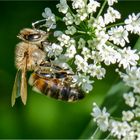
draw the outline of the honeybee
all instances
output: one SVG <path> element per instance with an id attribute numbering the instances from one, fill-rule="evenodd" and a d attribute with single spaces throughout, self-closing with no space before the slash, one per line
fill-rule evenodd
<path id="1" fill-rule="evenodd" d="M 66 101 L 71 102 L 84 98 L 84 94 L 82 90 L 78 87 L 72 83 L 72 79 L 73 73 L 68 73 L 68 71 L 67 70 L 63 70 L 61 67 L 54 65 L 49 64 L 51 63 L 44 63 L 40 65 L 40 67 L 32 73 L 29 79 L 29 83 L 32 87 L 33 85 L 33 90 L 34 90 L 39 93 L 49 96 L 53 98 L 55 98 L 59 100 L 62 100 Z"/>
<path id="2" fill-rule="evenodd" d="M 32 28 L 34 29 L 27 28 L 23 28 L 25 29 L 22 29 L 17 37 L 22 40 L 21 42 L 17 44 L 15 52 L 15 64 L 18 70 L 16 75 L 14 84 L 12 93 L 11 102 L 12 106 L 14 106 L 16 98 L 21 95 L 21 99 L 24 105 L 26 104 L 27 96 L 27 85 L 26 72 L 32 70 L 34 70 L 41 62 L 45 61 L 46 57 L 46 53 L 42 50 L 42 42 L 46 41 L 48 34 L 44 31 L 38 29 Z"/>
<path id="3" fill-rule="evenodd" d="M 51 58 L 47 58 L 47 54 L 45 53 L 43 44 L 48 44 L 47 40 L 48 36 L 48 33 L 40 29 L 36 29 L 36 25 L 44 21 L 43 19 L 32 24 L 33 29 L 27 28 L 22 29 L 17 37 L 22 41 L 16 45 L 15 56 L 15 64 L 18 70 L 17 71 L 14 84 L 12 93 L 11 102 L 12 106 L 14 106 L 17 97 L 21 96 L 21 100 L 25 106 L 27 99 L 27 85 L 26 72 L 29 71 L 34 71 L 31 75 L 29 79 L 29 84 L 34 87 L 32 88 L 36 91 L 45 95 L 50 96 L 57 99 L 64 100 L 70 102 L 78 100 L 84 98 L 84 94 L 77 85 L 72 82 L 72 77 L 74 74 L 65 69 L 65 70 L 49 61 L 46 60 Z M 51 30 L 51 25 L 50 27 L 47 31 Z"/>

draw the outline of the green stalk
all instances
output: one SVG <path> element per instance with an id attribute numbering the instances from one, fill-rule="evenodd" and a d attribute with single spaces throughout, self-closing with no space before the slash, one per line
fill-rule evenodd
<path id="1" fill-rule="evenodd" d="M 90 138 L 91 139 L 93 139 L 94 140 L 97 133 L 98 133 L 99 129 L 99 127 L 97 127 L 93 134 Z"/>
<path id="2" fill-rule="evenodd" d="M 138 50 L 139 52 L 140 50 L 140 36 L 134 46 L 134 48 Z"/>
<path id="3" fill-rule="evenodd" d="M 108 140 L 110 138 L 111 134 L 110 132 L 108 135 L 104 140 Z"/>
<path id="4" fill-rule="evenodd" d="M 98 18 L 102 13 L 107 2 L 107 0 L 105 0 L 98 14 L 96 18 Z"/>
<path id="5" fill-rule="evenodd" d="M 77 33 L 84 34 L 88 34 L 84 31 L 81 31 L 77 30 Z"/>
<path id="6" fill-rule="evenodd" d="M 118 23 L 106 26 L 106 29 L 108 29 L 112 27 L 123 25 L 126 23 L 122 22 L 120 23 Z"/>

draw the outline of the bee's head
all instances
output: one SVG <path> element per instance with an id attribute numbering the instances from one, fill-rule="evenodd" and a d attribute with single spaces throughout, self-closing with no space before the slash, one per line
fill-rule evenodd
<path id="1" fill-rule="evenodd" d="M 31 42 L 35 43 L 39 42 L 37 43 L 44 41 L 45 41 L 48 36 L 48 34 L 44 31 L 35 29 L 25 28 L 23 29 L 22 29 L 17 37 L 22 40 L 27 42 Z"/>

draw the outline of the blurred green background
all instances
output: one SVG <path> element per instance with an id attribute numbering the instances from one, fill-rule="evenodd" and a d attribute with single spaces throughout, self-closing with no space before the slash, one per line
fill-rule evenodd
<path id="1" fill-rule="evenodd" d="M 31 87 L 28 86 L 28 99 L 26 107 L 22 104 L 20 98 L 17 99 L 16 105 L 12 109 L 10 99 L 11 101 L 11 94 L 16 71 L 14 64 L 14 54 L 15 46 L 19 41 L 16 36 L 22 28 L 31 27 L 31 23 L 37 20 L 42 19 L 41 14 L 44 10 L 45 7 L 50 7 L 55 14 L 58 14 L 55 5 L 60 1 L 45 1 L 0 1 L 0 138 L 47 138 L 73 138 L 77 139 L 81 136 L 89 122 L 91 118 L 90 114 L 92 109 L 92 104 L 95 100 L 99 104 L 104 100 L 105 94 L 117 78 L 117 74 L 114 73 L 114 66 L 107 69 L 107 73 L 105 79 L 101 81 L 96 81 L 94 84 L 94 88 L 93 92 L 89 94 L 86 98 L 81 101 L 74 103 L 68 103 L 55 100 L 36 93 L 31 90 Z M 120 1 L 120 3 L 114 5 L 122 14 L 122 18 L 127 17 L 128 14 L 134 12 L 140 12 L 140 1 Z"/>

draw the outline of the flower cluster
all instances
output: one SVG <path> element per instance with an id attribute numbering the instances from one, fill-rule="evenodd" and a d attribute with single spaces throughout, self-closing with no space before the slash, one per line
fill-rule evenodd
<path id="1" fill-rule="evenodd" d="M 128 93 L 124 93 L 123 96 L 124 99 L 128 109 L 122 111 L 122 116 L 119 121 L 117 120 L 107 112 L 105 106 L 102 111 L 94 102 L 93 106 L 93 110 L 91 114 L 93 117 L 94 123 L 95 121 L 102 132 L 107 131 L 111 134 L 109 135 L 118 139 L 127 140 L 133 140 L 140 139 L 140 124 L 138 120 L 139 120 L 140 116 L 140 75 L 140 67 L 132 66 L 134 67 L 128 68 L 126 69 L 126 73 L 120 72 L 122 71 L 117 70 L 120 76 L 123 80 L 125 84 L 129 87 L 130 87 L 130 90 Z M 133 91 L 130 91 L 132 90 L 133 88 Z"/>
<path id="2" fill-rule="evenodd" d="M 119 71 L 120 76 L 126 84 L 128 86 L 133 88 L 135 90 L 132 90 L 136 93 L 140 93 L 140 67 L 138 67 L 134 66 L 134 67 L 129 68 L 131 69 L 126 69 L 126 73 L 120 72 Z"/>
<path id="3" fill-rule="evenodd" d="M 127 140 L 133 140 L 140 139 L 140 124 L 138 120 L 139 120 L 140 116 L 140 75 L 140 68 L 135 66 L 126 69 L 126 73 L 120 72 L 122 71 L 117 70 L 120 76 L 123 80 L 125 84 L 129 87 L 130 87 L 130 90 L 128 93 L 124 93 L 123 96 L 125 103 L 128 107 L 127 106 L 127 110 L 122 110 L 122 116 L 118 119 L 120 119 L 119 122 L 117 118 L 117 120 L 107 112 L 105 106 L 102 111 L 94 102 L 93 106 L 93 110 L 91 114 L 93 117 L 94 122 L 96 122 L 101 131 L 106 132 L 104 131 L 108 131 L 111 137 L 114 137 L 118 139 Z M 133 91 L 130 91 L 132 90 L 133 88 Z"/>
<path id="4" fill-rule="evenodd" d="M 60 65 L 70 65 L 67 67 L 71 67 L 73 71 L 77 75 L 75 80 L 81 83 L 80 85 L 85 92 L 88 92 L 93 89 L 91 88 L 94 78 L 101 79 L 105 77 L 106 71 L 103 64 L 107 65 L 116 64 L 119 68 L 128 69 L 132 66 L 136 66 L 138 64 L 139 56 L 137 50 L 133 49 L 127 45 L 129 42 L 128 34 L 131 33 L 140 34 L 140 13 L 136 14 L 129 15 L 127 19 L 123 22 L 115 24 L 112 24 L 121 18 L 121 13 L 112 7 L 114 3 L 117 3 L 117 0 L 105 0 L 103 4 L 101 4 L 95 0 L 71 0 L 72 10 L 68 5 L 66 0 L 60 0 L 60 3 L 56 5 L 58 11 L 62 13 L 63 17 L 58 19 L 65 24 L 65 28 L 61 30 L 54 30 L 54 36 L 58 40 L 56 44 L 51 44 L 51 47 L 47 46 L 45 50 L 47 51 L 49 56 L 55 56 L 55 61 L 59 62 L 59 58 L 60 56 L 67 59 L 60 60 Z M 45 8 L 45 10 L 42 15 L 46 20 L 45 26 L 50 29 L 55 29 L 56 27 L 57 19 L 54 15 L 49 8 Z M 82 80 L 80 82 L 81 77 L 86 77 L 85 79 L 92 78 L 92 83 L 90 79 L 86 81 Z M 104 8 L 108 3 L 108 8 L 106 9 Z M 89 89 L 87 89 L 84 85 L 88 85 Z M 102 10 L 107 10 L 104 14 Z M 72 61 L 74 63 L 68 63 Z"/>
<path id="5" fill-rule="evenodd" d="M 132 106 L 134 107 L 130 110 L 125 111 L 124 109 L 122 112 L 122 116 L 121 120 L 117 120 L 107 112 L 105 106 L 102 111 L 99 107 L 98 107 L 96 103 L 93 103 L 93 110 L 91 114 L 93 117 L 93 121 L 96 122 L 101 131 L 106 132 L 104 131 L 108 131 L 109 132 L 111 137 L 114 137 L 118 139 L 129 140 L 129 139 L 131 140 L 140 139 L 140 124 L 137 119 L 140 117 L 140 108 L 139 110 L 140 96 L 138 95 L 134 95 L 134 94 L 130 92 L 131 93 L 124 93 L 124 97 L 126 104 L 130 106 L 131 108 Z"/>
<path id="6" fill-rule="evenodd" d="M 137 93 L 140 93 L 140 69 L 139 64 L 140 54 L 137 49 L 133 49 L 130 45 L 129 34 L 135 34 L 140 35 L 140 13 L 137 14 L 133 13 L 126 18 L 123 22 L 118 23 L 117 19 L 121 20 L 121 13 L 112 7 L 113 5 L 119 1 L 117 0 L 105 0 L 102 4 L 95 0 L 70 0 L 69 2 L 71 6 L 68 5 L 67 0 L 61 0 L 56 6 L 58 10 L 64 16 L 57 18 L 52 12 L 50 8 L 46 8 L 42 15 L 45 18 L 46 22 L 43 26 L 47 28 L 47 30 L 52 30 L 55 42 L 46 44 L 43 45 L 45 51 L 49 57 L 54 57 L 53 63 L 70 70 L 75 74 L 73 77 L 73 83 L 78 85 L 81 89 L 87 93 L 93 89 L 94 78 L 103 79 L 106 73 L 105 65 L 108 66 L 114 64 L 117 66 L 116 70 L 127 86 L 128 86 L 134 90 L 123 94 L 125 104 L 129 106 L 131 110 L 123 110 L 121 120 L 116 120 L 107 112 L 105 107 L 101 110 L 95 102 L 93 105 L 93 110 L 91 114 L 93 117 L 94 123 L 95 121 L 102 132 L 108 131 L 111 135 L 113 137 L 126 140 L 131 139 L 131 140 L 140 139 L 140 123 L 137 121 L 140 116 L 140 95 Z M 64 26 L 62 30 L 56 26 L 58 21 L 63 23 Z"/>

